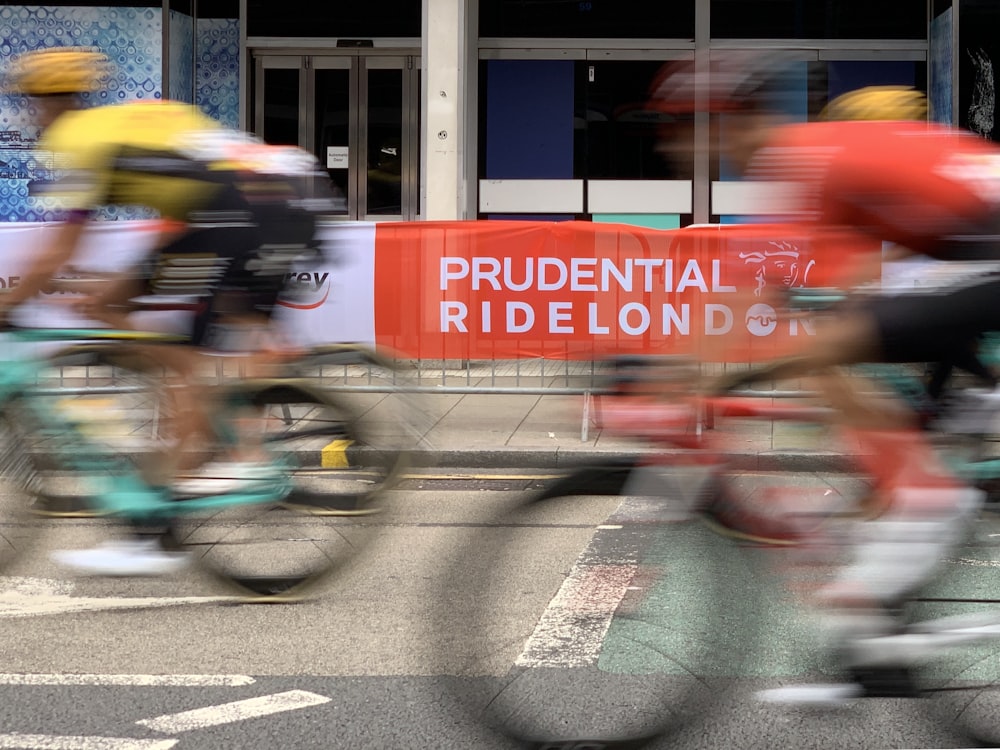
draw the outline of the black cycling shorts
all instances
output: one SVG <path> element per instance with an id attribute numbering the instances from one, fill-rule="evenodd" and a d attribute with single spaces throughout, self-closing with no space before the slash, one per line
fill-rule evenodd
<path id="1" fill-rule="evenodd" d="M 985 276 L 981 282 L 956 288 L 873 298 L 862 303 L 862 308 L 868 310 L 875 318 L 879 333 L 883 362 L 934 362 L 948 360 L 982 333 L 1000 330 L 1000 275 Z"/>
<path id="2" fill-rule="evenodd" d="M 188 228 L 180 237 L 156 251 L 149 260 L 145 276 L 147 293 L 157 296 L 195 297 L 203 302 L 193 322 L 191 340 L 194 345 L 208 347 L 211 327 L 231 316 L 270 318 L 294 262 L 314 245 L 315 219 L 305 212 L 293 209 L 285 201 L 266 194 L 248 198 L 234 183 L 222 186 L 211 201 L 187 215 Z"/>

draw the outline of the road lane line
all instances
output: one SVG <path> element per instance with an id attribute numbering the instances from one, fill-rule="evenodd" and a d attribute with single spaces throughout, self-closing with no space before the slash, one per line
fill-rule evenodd
<path id="1" fill-rule="evenodd" d="M 192 710 L 175 714 L 170 714 L 136 722 L 140 725 L 165 734 L 174 734 L 212 726 L 235 722 L 282 712 L 306 708 L 330 702 L 331 698 L 299 689 L 286 692 Z"/>
<path id="2" fill-rule="evenodd" d="M 163 675 L 141 674 L 88 674 L 0 673 L 0 685 L 37 686 L 111 686 L 158 687 L 162 686 L 175 687 L 235 687 L 255 684 L 254 678 L 246 675 Z"/>
<path id="3" fill-rule="evenodd" d="M 168 739 L 145 740 L 141 739 L 92 736 L 66 736 L 19 734 L 0 734 L 0 748 L 26 750 L 167 750 L 177 744 L 178 740 Z"/>

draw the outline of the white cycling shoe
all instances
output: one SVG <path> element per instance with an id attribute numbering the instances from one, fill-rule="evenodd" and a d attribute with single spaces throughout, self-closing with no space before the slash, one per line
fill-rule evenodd
<path id="1" fill-rule="evenodd" d="M 800 684 L 759 691 L 755 695 L 756 700 L 765 703 L 787 706 L 794 706 L 816 708 L 837 708 L 849 706 L 857 699 L 863 696 L 864 690 L 861 685 L 854 683 L 832 683 L 828 684 Z"/>
<path id="2" fill-rule="evenodd" d="M 90 549 L 54 551 L 50 558 L 57 564 L 84 574 L 112 576 L 156 576 L 176 573 L 184 569 L 190 563 L 190 553 L 164 550 L 157 539 L 110 540 Z"/>

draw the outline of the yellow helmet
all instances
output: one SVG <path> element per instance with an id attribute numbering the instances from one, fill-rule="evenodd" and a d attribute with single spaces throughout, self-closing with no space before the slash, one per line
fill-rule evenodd
<path id="1" fill-rule="evenodd" d="M 110 73 L 110 62 L 106 55 L 93 48 L 73 47 L 58 47 L 24 53 L 17 58 L 10 71 L 8 89 L 13 92 L 33 96 L 82 93 L 100 89 Z"/>
<path id="2" fill-rule="evenodd" d="M 820 114 L 821 119 L 833 121 L 862 120 L 926 120 L 928 108 L 925 95 L 912 87 L 904 86 L 870 86 L 841 95 L 829 103 Z"/>

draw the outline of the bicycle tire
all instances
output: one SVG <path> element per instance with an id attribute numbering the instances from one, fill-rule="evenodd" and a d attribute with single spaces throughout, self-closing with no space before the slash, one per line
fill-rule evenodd
<path id="1" fill-rule="evenodd" d="M 405 460 L 404 452 L 368 450 L 364 442 L 367 423 L 347 399 L 312 388 L 307 382 L 279 380 L 243 382 L 228 389 L 234 404 L 253 405 L 256 416 L 248 420 L 276 461 L 283 461 L 291 481 L 290 494 L 263 503 L 231 506 L 197 513 L 182 512 L 175 518 L 172 531 L 178 545 L 191 551 L 202 568 L 252 601 L 281 601 L 299 600 L 336 572 L 345 568 L 365 545 L 379 523 L 368 517 L 383 510 L 384 493 L 393 483 Z M 329 442 L 341 443 L 336 450 L 338 465 L 323 466 Z"/>
<path id="2" fill-rule="evenodd" d="M 634 485 L 627 485 L 622 495 L 589 495 L 585 483 L 595 475 L 589 466 L 576 477 L 560 478 L 561 496 L 548 490 L 502 502 L 496 511 L 468 526 L 464 539 L 444 553 L 430 620 L 435 673 L 454 677 L 445 703 L 499 738 L 523 748 L 639 748 L 664 741 L 709 715 L 730 683 L 753 629 L 733 603 L 746 567 L 738 561 L 738 549 L 708 528 L 697 513 L 678 509 L 660 495 L 634 494 Z M 483 579 L 477 591 L 470 595 L 469 578 Z M 559 548 L 556 561 L 549 550 Z"/>

